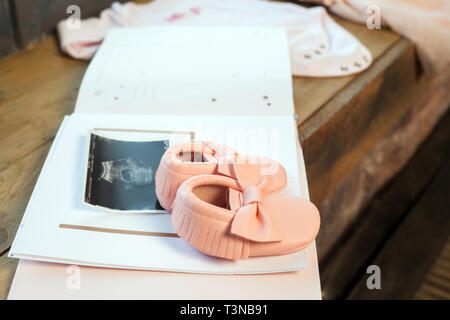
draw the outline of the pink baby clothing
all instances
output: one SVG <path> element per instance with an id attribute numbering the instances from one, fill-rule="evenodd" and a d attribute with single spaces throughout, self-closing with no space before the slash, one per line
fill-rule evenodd
<path id="1" fill-rule="evenodd" d="M 90 18 L 81 21 L 80 28 L 74 28 L 69 18 L 60 22 L 57 28 L 62 50 L 73 58 L 88 60 L 92 58 L 110 28 L 115 27 L 161 26 L 221 26 L 228 25 L 251 26 L 270 26 L 285 27 L 287 34 L 291 60 L 292 71 L 293 75 L 317 77 L 342 76 L 357 73 L 369 67 L 372 61 L 371 53 L 351 34 L 334 21 L 322 7 L 306 8 L 296 4 L 275 2 L 262 0 L 155 0 L 147 4 L 137 4 L 130 2 L 124 4 L 113 3 L 111 7 L 102 11 L 99 18 Z"/>
<path id="2" fill-rule="evenodd" d="M 381 24 L 392 28 L 393 30 L 411 40 L 415 44 L 420 59 L 425 69 L 428 73 L 436 73 L 450 66 L 450 0 L 310 0 L 306 2 L 311 2 L 323 4 L 327 6 L 335 13 L 345 18 L 366 24 L 367 20 L 373 18 L 374 8 L 379 12 L 381 19 Z"/>

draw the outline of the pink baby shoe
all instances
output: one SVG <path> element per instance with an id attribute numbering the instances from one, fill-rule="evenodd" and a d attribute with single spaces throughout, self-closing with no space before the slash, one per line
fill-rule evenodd
<path id="1" fill-rule="evenodd" d="M 314 240 L 318 232 L 320 224 L 320 219 L 318 210 L 312 203 L 303 198 L 285 195 L 278 193 L 267 192 L 269 179 L 264 176 L 259 184 L 243 187 L 236 179 L 219 175 L 200 175 L 187 179 L 178 189 L 171 216 L 174 227 L 178 235 L 189 243 L 196 249 L 205 254 L 217 257 L 234 260 L 257 256 L 267 256 L 287 254 L 303 249 Z"/>
<path id="2" fill-rule="evenodd" d="M 267 178 L 267 192 L 277 192 L 283 189 L 287 184 L 286 172 L 283 166 L 277 162 L 264 157 L 260 157 L 242 156 L 229 147 L 208 142 L 193 142 L 177 144 L 171 147 L 165 152 L 161 160 L 158 168 L 155 174 L 156 194 L 161 206 L 168 211 L 172 212 L 172 205 L 179 187 L 184 181 L 191 177 L 199 175 L 221 175 L 230 177 L 238 181 L 239 185 L 244 188 L 250 185 L 259 183 L 262 178 Z"/>

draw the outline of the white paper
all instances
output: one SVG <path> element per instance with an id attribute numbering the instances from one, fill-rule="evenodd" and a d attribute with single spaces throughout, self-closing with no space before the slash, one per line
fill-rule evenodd
<path id="1" fill-rule="evenodd" d="M 123 270 L 68 265 L 27 260 L 20 260 L 7 299 L 179 299 L 321 299 L 321 292 L 316 249 L 313 242 L 305 251 L 308 268 L 293 272 L 258 275 L 207 275 L 149 271 Z M 300 175 L 300 187 L 302 195 L 308 196 L 308 189 L 301 147 L 297 140 L 297 157 Z M 74 288 L 72 278 L 79 276 L 79 285 Z"/>
<path id="2" fill-rule="evenodd" d="M 290 65 L 286 35 L 283 28 L 241 27 L 147 27 L 139 28 L 112 29 L 108 34 L 87 70 L 79 92 L 75 112 L 80 113 L 109 113 L 213 115 L 292 115 L 294 111 Z"/>
<path id="3" fill-rule="evenodd" d="M 254 117 L 209 116 L 201 117 L 150 115 L 145 116 L 117 115 L 74 114 L 66 120 L 64 127 L 55 140 L 56 146 L 46 173 L 46 177 L 39 182 L 26 211 L 25 216 L 10 252 L 11 256 L 28 259 L 109 267 L 207 273 L 264 273 L 297 270 L 305 267 L 304 251 L 300 251 L 292 254 L 236 261 L 228 261 L 207 256 L 195 250 L 181 238 L 134 235 L 61 228 L 61 225 L 83 226 L 131 231 L 138 231 L 160 233 L 174 233 L 169 215 L 158 213 L 111 213 L 87 206 L 80 201 L 83 190 L 83 174 L 85 166 L 87 132 L 89 128 L 132 128 L 144 131 L 151 123 L 152 130 L 169 130 L 194 131 L 199 140 L 225 141 L 239 152 L 246 154 L 270 155 L 281 163 L 286 169 L 288 177 L 288 186 L 283 192 L 300 196 L 299 175 L 297 164 L 296 149 L 291 147 L 296 143 L 294 120 L 289 116 L 260 117 L 256 122 Z"/>

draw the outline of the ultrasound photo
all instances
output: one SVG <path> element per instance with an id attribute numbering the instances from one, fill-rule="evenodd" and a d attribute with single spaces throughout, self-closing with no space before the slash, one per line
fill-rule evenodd
<path id="1" fill-rule="evenodd" d="M 154 176 L 162 156 L 169 145 L 169 141 L 125 141 L 117 140 L 91 133 L 90 138 L 84 201 L 89 204 L 114 210 L 129 211 L 159 211 L 164 210 L 159 204 L 155 192 L 155 181 Z"/>

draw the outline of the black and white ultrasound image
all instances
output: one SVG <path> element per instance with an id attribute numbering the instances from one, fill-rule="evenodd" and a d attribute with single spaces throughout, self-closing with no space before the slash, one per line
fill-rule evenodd
<path id="1" fill-rule="evenodd" d="M 164 153 L 168 147 L 168 141 L 127 141 L 115 140 L 91 133 L 89 148 L 85 193 L 84 199 L 88 204 L 104 207 L 109 209 L 125 211 L 149 211 L 164 210 L 159 204 L 155 191 L 155 172 Z"/>

